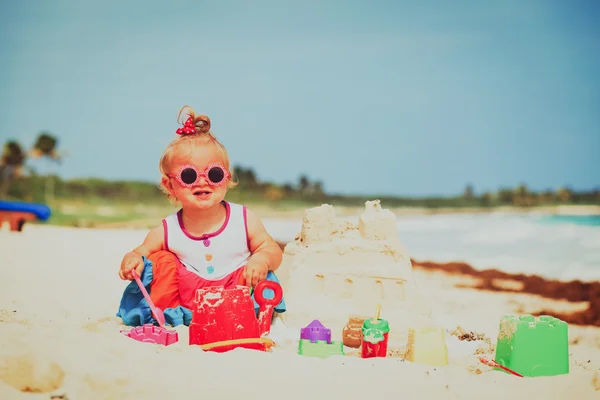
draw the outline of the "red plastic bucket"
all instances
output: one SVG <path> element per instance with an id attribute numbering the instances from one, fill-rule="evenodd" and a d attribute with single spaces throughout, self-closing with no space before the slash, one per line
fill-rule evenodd
<path id="1" fill-rule="evenodd" d="M 274 308 L 282 300 L 282 289 L 278 283 L 264 280 L 255 287 L 255 298 L 259 308 L 259 314 L 258 321 L 255 315 L 254 303 L 250 295 L 249 288 L 245 286 L 238 286 L 232 289 L 225 289 L 221 287 L 212 287 L 200 289 L 196 292 L 195 307 L 192 313 L 192 319 L 189 332 L 189 345 L 204 345 L 238 339 L 260 338 L 263 334 L 268 333 Z M 245 343 L 212 347 L 209 351 L 226 352 L 238 347 L 260 350 L 267 350 L 264 343 Z M 274 291 L 275 295 L 273 299 L 264 299 L 263 292 L 266 288 Z"/>

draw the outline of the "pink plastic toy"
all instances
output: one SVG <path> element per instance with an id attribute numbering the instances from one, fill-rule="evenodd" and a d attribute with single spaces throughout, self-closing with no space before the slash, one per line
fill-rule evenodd
<path id="1" fill-rule="evenodd" d="M 158 308 L 154 304 L 135 270 L 132 270 L 132 274 L 142 293 L 160 326 L 159 328 L 151 324 L 145 324 L 127 331 L 122 331 L 120 332 L 131 338 L 138 341 L 148 343 L 159 344 L 167 346 L 178 341 L 178 333 L 175 331 L 170 331 L 165 328 L 165 320 L 164 313 Z"/>
<path id="2" fill-rule="evenodd" d="M 165 324 L 165 320 L 164 313 L 154 305 L 149 295 L 134 268 L 131 272 L 138 285 L 151 310 L 154 315 L 160 326 L 164 328 Z"/>
<path id="3" fill-rule="evenodd" d="M 125 335 L 137 341 L 148 343 L 158 344 L 166 346 L 178 342 L 178 333 L 175 331 L 169 331 L 162 327 L 158 327 L 151 324 L 146 324 L 135 328 L 134 328 L 126 332 L 122 331 Z"/>

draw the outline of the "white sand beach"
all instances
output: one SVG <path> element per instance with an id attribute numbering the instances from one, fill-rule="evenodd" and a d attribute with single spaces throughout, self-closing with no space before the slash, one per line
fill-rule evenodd
<path id="1" fill-rule="evenodd" d="M 558 311 L 581 310 L 585 305 L 546 299 L 528 294 L 491 292 L 455 287 L 456 282 L 465 283 L 465 277 L 414 269 L 415 284 L 431 304 L 434 319 L 446 329 L 449 365 L 438 367 L 416 364 L 399 357 L 360 359 L 352 348 L 346 355 L 322 359 L 297 355 L 298 330 L 287 328 L 277 319 L 272 329 L 272 338 L 279 344 L 270 352 L 239 349 L 223 354 L 207 352 L 188 344 L 187 327 L 178 326 L 179 342 L 167 347 L 133 341 L 120 333 L 125 327 L 115 315 L 126 282 L 119 280 L 117 273 L 122 256 L 145 236 L 146 230 L 70 228 L 27 224 L 21 233 L 0 230 L 0 399 L 87 399 L 234 398 L 252 399 L 267 398 L 401 398 L 500 399 L 555 398 L 600 399 L 600 328 L 569 325 L 570 374 L 549 377 L 521 378 L 493 370 L 479 362 L 474 352 L 487 346 L 483 340 L 462 341 L 449 334 L 458 327 L 487 336 L 495 346 L 500 318 L 505 314 L 534 312 L 550 308 Z M 332 331 L 332 340 L 341 340 L 341 331 Z M 347 320 L 348 315 L 339 315 L 338 323 Z M 490 348 L 487 357 L 493 358 Z"/>

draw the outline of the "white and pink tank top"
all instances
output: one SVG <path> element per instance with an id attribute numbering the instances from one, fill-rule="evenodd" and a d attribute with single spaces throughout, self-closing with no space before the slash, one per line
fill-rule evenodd
<path id="1" fill-rule="evenodd" d="M 246 214 L 246 207 L 241 205 L 223 201 L 226 208 L 226 218 L 220 229 L 215 232 L 198 236 L 191 235 L 183 225 L 181 210 L 168 216 L 162 221 L 164 230 L 164 244 L 166 249 L 177 256 L 186 269 L 207 280 L 218 280 L 237 270 L 246 264 L 251 254 L 249 250 Z"/>

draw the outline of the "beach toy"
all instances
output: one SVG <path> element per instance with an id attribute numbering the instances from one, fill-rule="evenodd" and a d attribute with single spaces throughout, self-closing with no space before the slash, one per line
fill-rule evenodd
<path id="1" fill-rule="evenodd" d="M 301 328 L 300 340 L 298 346 L 298 354 L 300 355 L 324 358 L 334 355 L 344 355 L 343 342 L 339 341 L 331 342 L 331 330 L 327 328 L 318 320 L 314 320 L 304 328 Z"/>
<path id="2" fill-rule="evenodd" d="M 331 344 L 331 330 L 326 328 L 322 324 L 319 320 L 313 320 L 309 325 L 304 328 L 301 328 L 301 332 L 300 339 L 306 339 L 312 342 L 316 342 L 317 340 L 324 341 Z"/>
<path id="3" fill-rule="evenodd" d="M 155 318 L 160 325 L 158 328 L 152 324 L 145 324 L 127 331 L 120 331 L 127 336 L 135 340 L 148 343 L 160 344 L 167 346 L 178 341 L 178 332 L 165 329 L 165 320 L 164 313 L 158 308 L 154 304 L 134 268 L 132 274 L 134 278 L 149 306 Z"/>
<path id="4" fill-rule="evenodd" d="M 275 343 L 272 339 L 268 338 L 249 338 L 247 339 L 236 339 L 205 344 L 200 346 L 203 350 L 207 351 L 211 350 L 217 352 L 224 352 L 236 347 L 247 347 L 241 345 L 253 345 L 260 344 L 265 348 L 259 348 L 259 350 L 265 350 L 275 345 Z"/>
<path id="5" fill-rule="evenodd" d="M 8 221 L 11 231 L 21 231 L 26 221 L 45 221 L 51 216 L 51 210 L 47 205 L 27 202 L 5 201 L 0 201 L 0 227 L 4 221 Z"/>
<path id="6" fill-rule="evenodd" d="M 128 331 L 122 331 L 125 335 L 133 339 L 141 342 L 157 344 L 166 346 L 178 342 L 178 333 L 175 331 L 170 331 L 152 324 L 146 324 L 133 328 Z"/>
<path id="7" fill-rule="evenodd" d="M 254 298 L 259 306 L 258 316 L 257 318 L 249 288 L 245 286 L 238 286 L 232 289 L 226 289 L 222 287 L 211 287 L 200 289 L 196 292 L 195 307 L 192 313 L 192 320 L 189 331 L 189 345 L 200 345 L 204 351 L 225 352 L 240 347 L 264 351 L 274 345 L 273 340 L 263 337 L 270 333 L 270 326 L 272 319 L 274 307 L 280 303 L 283 297 L 282 287 L 276 282 L 263 280 L 254 288 Z M 272 299 L 266 299 L 262 293 L 267 289 L 273 290 L 274 295 Z"/>
<path id="8" fill-rule="evenodd" d="M 568 324 L 560 319 L 547 315 L 536 317 L 526 314 L 518 317 L 510 315 L 502 317 L 500 324 L 500 331 L 498 336 L 495 357 L 495 362 L 501 366 L 512 370 L 525 377 L 550 376 L 569 373 L 568 334 Z"/>
<path id="9" fill-rule="evenodd" d="M 280 303 L 283 298 L 283 291 L 279 283 L 273 281 L 266 280 L 259 282 L 253 292 L 254 298 L 256 302 L 259 306 L 258 319 L 259 332 L 261 337 L 269 335 L 270 331 L 270 327 L 273 320 L 273 316 L 274 308 Z M 274 292 L 274 297 L 270 299 L 264 298 L 264 290 L 269 289 Z M 253 306 L 253 312 L 255 310 Z"/>
<path id="10" fill-rule="evenodd" d="M 441 327 L 425 327 L 416 329 L 409 328 L 407 350 L 405 354 L 405 359 L 409 361 L 425 365 L 434 366 L 444 366 L 448 364 L 448 354 L 444 331 Z"/>
<path id="11" fill-rule="evenodd" d="M 499 368 L 514 375 L 519 377 L 523 377 L 522 375 L 510 369 L 499 364 L 493 360 L 490 360 L 480 355 L 479 359 L 483 364 L 494 367 Z"/>
<path id="12" fill-rule="evenodd" d="M 364 320 L 362 328 L 361 351 L 361 358 L 386 357 L 387 353 L 388 339 L 390 329 L 388 321 L 380 318 L 380 306 L 379 304 L 374 318 Z"/>
<path id="13" fill-rule="evenodd" d="M 334 341 L 330 343 L 324 340 L 317 340 L 314 342 L 308 339 L 300 339 L 298 347 L 298 353 L 299 355 L 315 357 L 324 358 L 334 355 L 344 355 L 343 343 L 340 341 Z"/>
<path id="14" fill-rule="evenodd" d="M 365 318 L 358 316 L 351 316 L 346 324 L 342 330 L 342 339 L 344 346 L 354 348 L 360 348 L 362 343 L 362 327 L 364 323 Z"/>
<path id="15" fill-rule="evenodd" d="M 132 269 L 131 273 L 135 280 L 142 293 L 148 304 L 155 318 L 160 326 L 164 328 L 165 324 L 165 320 L 164 313 L 154 305 L 139 276 L 135 269 Z"/>

